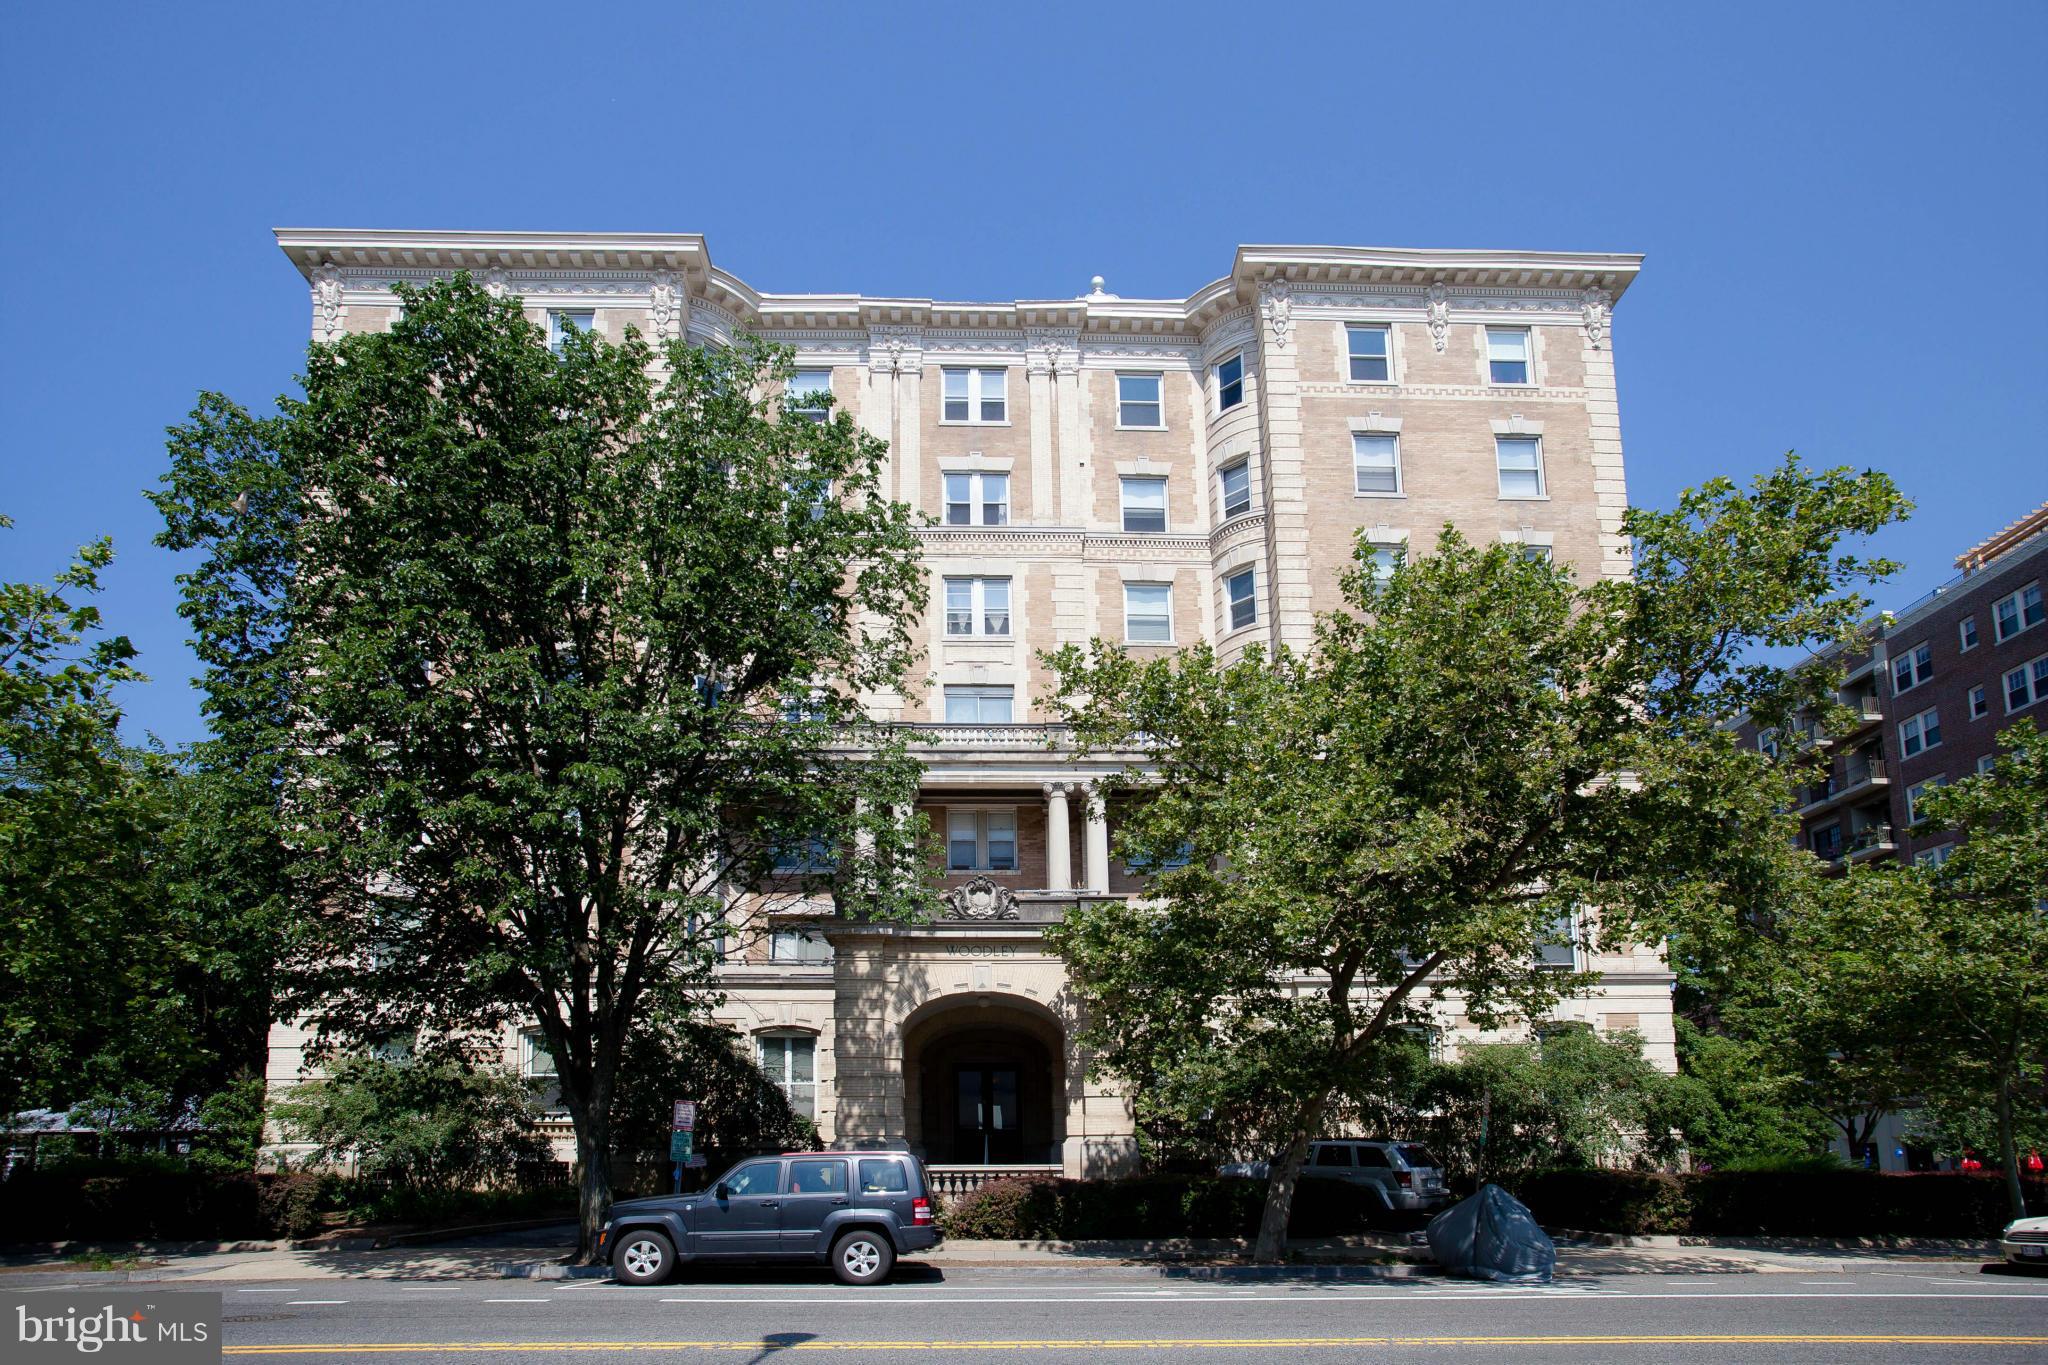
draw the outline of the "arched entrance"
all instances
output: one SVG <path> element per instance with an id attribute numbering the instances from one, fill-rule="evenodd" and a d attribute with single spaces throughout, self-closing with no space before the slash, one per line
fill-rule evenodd
<path id="1" fill-rule="evenodd" d="M 1058 1164 L 1066 1137 L 1068 1105 L 1064 1031 L 1059 1020 L 1041 1006 L 1018 997 L 978 993 L 931 1002 L 909 1017 L 903 1031 L 906 1138 L 912 1150 L 929 1163 L 954 1165 Z"/>

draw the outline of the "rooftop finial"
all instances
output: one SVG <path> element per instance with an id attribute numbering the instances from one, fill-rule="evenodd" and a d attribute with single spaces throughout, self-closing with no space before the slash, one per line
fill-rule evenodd
<path id="1" fill-rule="evenodd" d="M 1105 286 L 1105 278 L 1098 273 L 1091 278 L 1091 292 L 1089 297 L 1106 297 Z"/>

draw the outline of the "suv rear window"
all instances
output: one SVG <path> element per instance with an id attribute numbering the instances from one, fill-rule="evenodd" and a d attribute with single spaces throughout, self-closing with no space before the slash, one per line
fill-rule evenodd
<path id="1" fill-rule="evenodd" d="M 1427 1147 L 1418 1144 L 1401 1144 L 1398 1149 L 1405 1160 L 1413 1167 L 1440 1169 L 1442 1164 Z"/>
<path id="2" fill-rule="evenodd" d="M 1351 1150 L 1348 1146 L 1332 1145 L 1317 1148 L 1313 1165 L 1320 1167 L 1348 1167 L 1352 1166 Z"/>
<path id="3" fill-rule="evenodd" d="M 1360 1146 L 1358 1150 L 1358 1164 L 1362 1167 L 1381 1169 L 1391 1168 L 1391 1164 L 1386 1155 L 1380 1148 L 1369 1146 Z"/>
<path id="4" fill-rule="evenodd" d="M 841 1194 L 845 1192 L 846 1180 L 846 1162 L 835 1159 L 793 1160 L 790 1165 L 790 1194 Z"/>
<path id="5" fill-rule="evenodd" d="M 908 1192 L 907 1172 L 902 1162 L 888 1159 L 863 1159 L 858 1162 L 860 1190 L 862 1194 L 900 1194 Z"/>

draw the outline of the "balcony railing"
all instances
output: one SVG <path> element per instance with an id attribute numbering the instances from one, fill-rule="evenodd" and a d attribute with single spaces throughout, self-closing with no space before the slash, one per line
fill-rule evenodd
<path id="1" fill-rule="evenodd" d="M 943 1197 L 957 1197 L 967 1195 L 990 1183 L 1004 1179 L 1055 1178 L 1064 1172 L 1059 1164 L 957 1165 L 938 1165 L 926 1164 L 925 1170 L 929 1185 Z"/>
<path id="2" fill-rule="evenodd" d="M 913 747 L 1041 750 L 1059 746 L 1069 735 L 1070 727 L 1062 724 L 1040 723 L 904 723 L 895 727 Z"/>

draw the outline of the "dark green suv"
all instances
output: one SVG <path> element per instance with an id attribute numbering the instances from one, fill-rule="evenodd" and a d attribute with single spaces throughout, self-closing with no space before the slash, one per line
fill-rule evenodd
<path id="1" fill-rule="evenodd" d="M 789 1152 L 741 1161 L 705 1191 L 691 1195 L 635 1199 L 614 1204 L 600 1237 L 599 1252 L 611 1260 L 617 1281 L 630 1284 L 657 1284 L 669 1278 L 681 1262 L 809 1261 L 829 1263 L 840 1282 L 865 1286 L 887 1278 L 899 1254 L 931 1249 L 942 1241 L 921 1162 L 908 1152 L 896 1151 Z"/>

